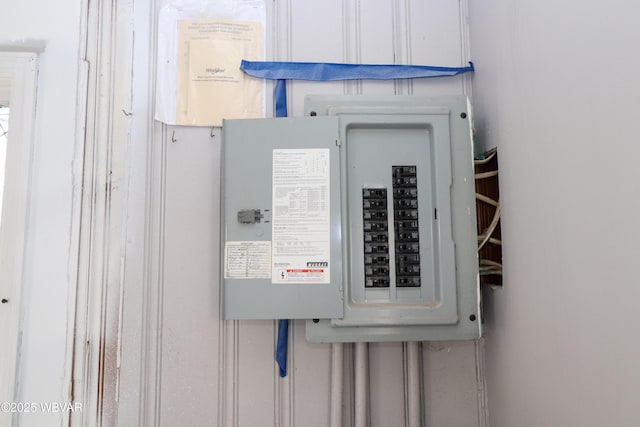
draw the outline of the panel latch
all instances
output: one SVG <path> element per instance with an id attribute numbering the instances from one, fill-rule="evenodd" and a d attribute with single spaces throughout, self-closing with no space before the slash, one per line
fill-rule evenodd
<path id="1" fill-rule="evenodd" d="M 262 218 L 265 218 L 262 214 L 260 209 L 245 209 L 238 211 L 237 216 L 238 221 L 243 224 L 251 224 L 260 223 Z"/>

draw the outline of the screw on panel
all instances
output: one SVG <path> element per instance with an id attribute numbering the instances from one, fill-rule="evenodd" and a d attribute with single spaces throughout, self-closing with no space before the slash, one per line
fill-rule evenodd
<path id="1" fill-rule="evenodd" d="M 310 114 L 310 116 L 317 116 L 317 115 L 316 111 L 311 111 Z"/>
<path id="2" fill-rule="evenodd" d="M 469 317 L 470 321 L 472 321 L 472 322 L 476 320 L 476 316 L 475 314 L 471 314 Z"/>
<path id="3" fill-rule="evenodd" d="M 319 323 L 319 319 L 313 319 L 313 323 Z"/>
<path id="4" fill-rule="evenodd" d="M 465 112 L 462 112 L 460 115 L 460 116 L 462 119 L 466 119 L 467 115 Z"/>

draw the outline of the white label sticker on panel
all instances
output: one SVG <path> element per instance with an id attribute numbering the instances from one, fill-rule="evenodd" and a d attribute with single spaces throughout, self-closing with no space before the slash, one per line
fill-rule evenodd
<path id="1" fill-rule="evenodd" d="M 225 251 L 224 274 L 225 279 L 267 279 L 271 278 L 271 242 L 267 241 L 227 241 L 225 244 Z"/>
<path id="2" fill-rule="evenodd" d="M 272 262 L 272 283 L 330 283 L 330 149 L 277 149 L 273 151 Z"/>

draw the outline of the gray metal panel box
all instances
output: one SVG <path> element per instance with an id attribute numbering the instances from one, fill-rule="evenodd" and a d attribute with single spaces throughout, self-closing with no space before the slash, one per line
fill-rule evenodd
<path id="1" fill-rule="evenodd" d="M 291 119 L 229 120 L 223 124 L 223 249 L 224 317 L 230 319 L 307 318 L 307 339 L 314 342 L 470 339 L 480 337 L 480 324 L 473 164 L 470 111 L 465 97 L 430 98 L 412 97 L 313 96 L 306 99 L 305 114 L 312 117 Z"/>
<path id="2" fill-rule="evenodd" d="M 338 116 L 342 149 L 342 196 L 344 317 L 306 323 L 307 339 L 313 342 L 472 339 L 481 335 L 479 306 L 473 160 L 470 111 L 466 97 L 427 98 L 412 97 L 310 96 L 305 101 L 305 115 Z M 369 212 L 373 203 L 386 212 L 387 232 L 371 233 L 371 227 L 382 229 L 381 220 L 370 221 L 377 211 Z M 378 247 L 376 241 L 384 242 L 377 254 L 369 255 Z M 378 198 L 372 198 L 370 189 L 378 189 Z"/>
<path id="3" fill-rule="evenodd" d="M 225 319 L 330 318 L 343 317 L 341 281 L 342 275 L 342 259 L 340 243 L 339 154 L 337 117 L 238 120 L 226 120 L 223 125 L 222 216 L 223 266 L 223 315 Z"/>

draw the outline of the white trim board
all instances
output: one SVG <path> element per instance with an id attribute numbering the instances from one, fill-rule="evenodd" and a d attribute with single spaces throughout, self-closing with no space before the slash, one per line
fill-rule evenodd
<path id="1" fill-rule="evenodd" d="M 0 361 L 0 377 L 4 379 L 0 384 L 0 402 L 15 402 L 18 388 L 17 382 L 20 358 L 21 329 L 24 255 L 30 194 L 30 182 L 33 144 L 32 137 L 35 112 L 38 57 L 36 53 L 18 52 L 0 52 L 0 104 L 10 106 L 10 142 L 7 146 L 2 218 L 0 229 L 0 298 L 0 342 L 2 343 Z M 10 419 L 2 420 L 11 423 Z"/>

